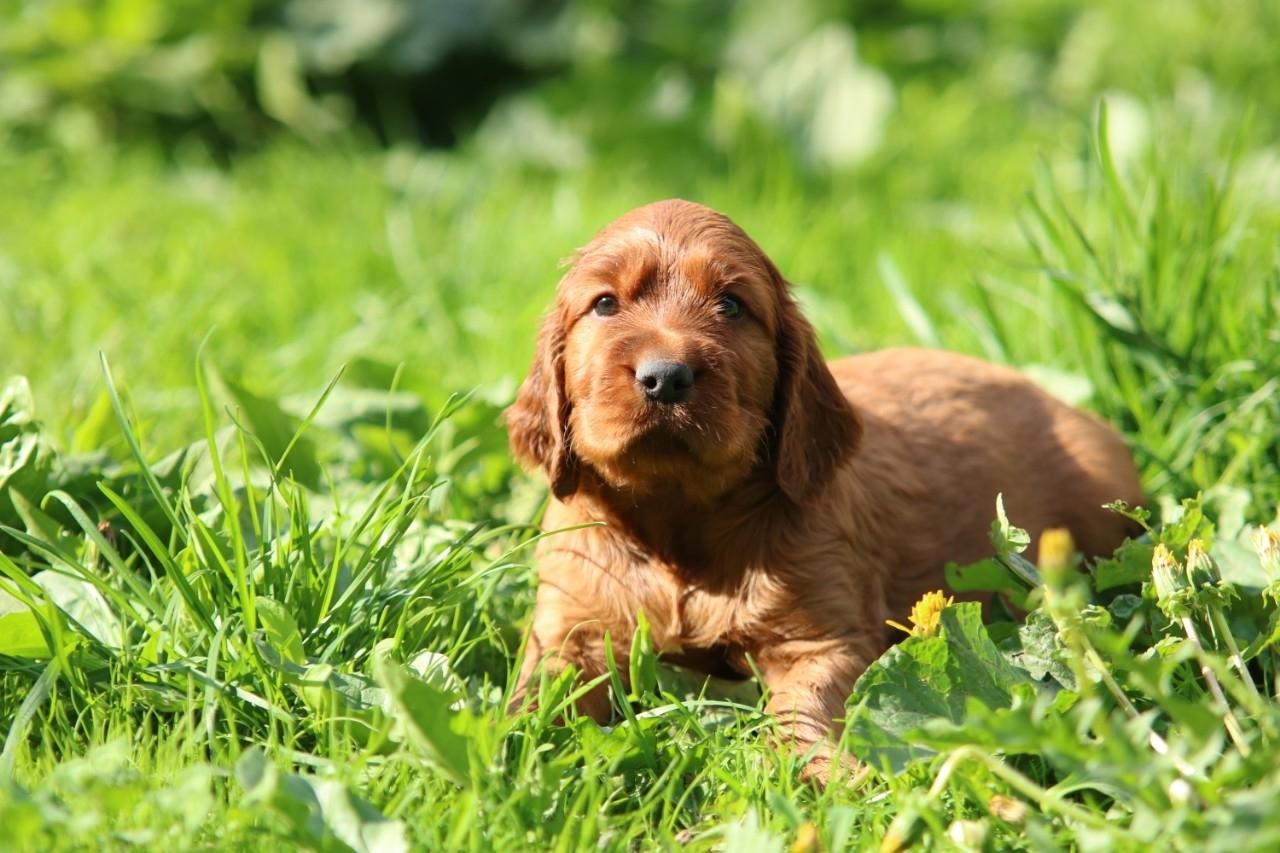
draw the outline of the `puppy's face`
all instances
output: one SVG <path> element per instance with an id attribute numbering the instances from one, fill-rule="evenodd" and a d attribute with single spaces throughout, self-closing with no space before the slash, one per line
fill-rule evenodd
<path id="1" fill-rule="evenodd" d="M 611 224 L 581 251 L 559 287 L 556 302 L 544 326 L 533 368 L 507 418 L 516 452 L 546 467 L 558 497 L 571 494 L 585 466 L 611 487 L 642 496 L 675 489 L 691 500 L 708 500 L 725 491 L 771 454 L 776 457 L 780 486 L 803 493 L 853 447 L 857 424 L 821 360 L 810 328 L 797 311 L 776 268 L 752 240 L 727 218 L 700 205 L 673 200 L 639 208 Z M 816 427 L 811 417 L 824 409 L 836 412 L 827 426 Z M 811 445 L 796 448 L 788 461 L 787 444 Z"/>
<path id="2" fill-rule="evenodd" d="M 565 324 L 564 383 L 572 414 L 569 423 L 575 453 L 610 485 L 641 493 L 650 493 L 672 482 L 682 483 L 686 492 L 717 493 L 745 475 L 754 463 L 769 416 L 778 370 L 775 348 L 778 305 L 768 263 L 756 247 L 724 219 L 708 212 L 679 209 L 664 216 L 638 215 L 622 219 L 587 248 L 561 286 L 558 303 Z"/>

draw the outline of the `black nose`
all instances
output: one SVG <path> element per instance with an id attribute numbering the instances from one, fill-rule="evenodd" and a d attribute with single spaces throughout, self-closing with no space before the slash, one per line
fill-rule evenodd
<path id="1" fill-rule="evenodd" d="M 636 372 L 636 379 L 646 397 L 650 400 L 666 404 L 676 404 L 688 398 L 694 383 L 694 374 L 690 367 L 684 363 L 665 361 L 649 361 L 640 365 Z"/>

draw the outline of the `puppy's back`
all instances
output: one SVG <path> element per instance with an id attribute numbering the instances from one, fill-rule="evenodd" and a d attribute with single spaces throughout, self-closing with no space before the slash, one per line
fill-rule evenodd
<path id="1" fill-rule="evenodd" d="M 1140 505 L 1145 499 L 1128 449 L 1119 433 L 1096 417 L 1058 401 L 1015 370 L 944 351 L 900 348 L 849 357 L 829 364 L 838 382 L 864 421 L 863 444 L 851 464 L 851 476 L 873 493 L 891 496 L 883 516 L 904 528 L 897 531 L 923 544 L 901 569 L 927 586 L 944 562 L 977 560 L 992 553 L 987 536 L 997 494 L 1002 494 L 1011 522 L 1028 530 L 1032 537 L 1031 559 L 1043 529 L 1065 525 L 1086 555 L 1109 554 L 1132 530 L 1128 520 L 1101 507 L 1117 499 Z"/>

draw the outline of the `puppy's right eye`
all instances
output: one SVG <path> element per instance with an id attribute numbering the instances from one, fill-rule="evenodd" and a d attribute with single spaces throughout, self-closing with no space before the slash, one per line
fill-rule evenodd
<path id="1" fill-rule="evenodd" d="M 605 295 L 598 298 L 592 306 L 593 313 L 601 317 L 610 316 L 616 314 L 619 309 L 619 303 L 615 296 Z"/>

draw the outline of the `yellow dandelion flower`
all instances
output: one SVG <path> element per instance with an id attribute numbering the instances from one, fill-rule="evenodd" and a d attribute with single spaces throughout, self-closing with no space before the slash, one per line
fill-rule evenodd
<path id="1" fill-rule="evenodd" d="M 913 626 L 909 628 L 894 620 L 886 620 L 888 625 L 915 637 L 931 637 L 937 634 L 942 611 L 954 603 L 954 597 L 946 597 L 942 591 L 925 593 L 913 607 L 908 617 Z"/>

